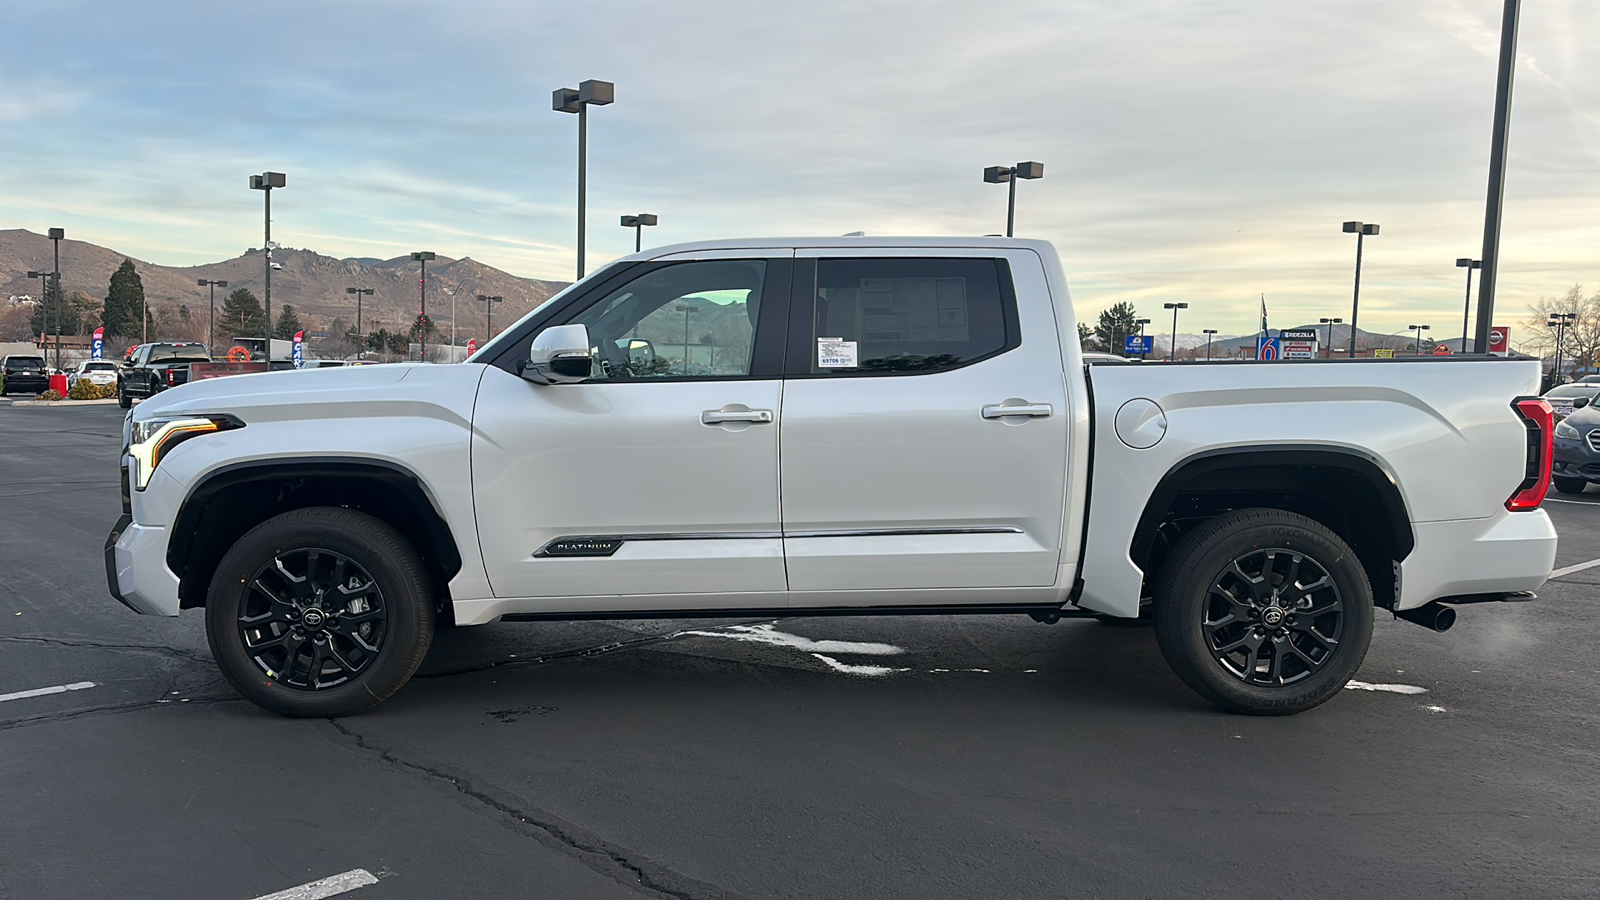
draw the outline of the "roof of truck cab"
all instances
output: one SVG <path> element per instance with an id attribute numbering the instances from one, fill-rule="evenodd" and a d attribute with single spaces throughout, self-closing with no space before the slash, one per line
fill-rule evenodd
<path id="1" fill-rule="evenodd" d="M 717 250 L 773 249 L 868 249 L 877 248 L 902 250 L 922 248 L 937 249 L 980 249 L 988 251 L 1007 249 L 1053 250 L 1053 245 L 1044 240 L 979 236 L 955 237 L 860 236 L 834 236 L 830 237 L 749 238 L 693 242 L 656 247 L 623 257 L 618 261 L 648 261 L 686 253 Z"/>

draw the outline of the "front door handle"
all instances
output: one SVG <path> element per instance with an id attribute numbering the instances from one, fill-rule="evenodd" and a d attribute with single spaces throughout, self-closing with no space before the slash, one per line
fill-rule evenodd
<path id="1" fill-rule="evenodd" d="M 980 413 L 984 419 L 997 419 L 1015 416 L 1019 417 L 1040 418 L 1049 417 L 1054 412 L 1051 404 L 1033 404 L 1009 406 L 1001 404 L 983 406 Z"/>
<path id="2" fill-rule="evenodd" d="M 772 410 L 760 409 L 725 408 L 714 410 L 706 410 L 702 412 L 701 422 L 705 425 L 717 425 L 731 423 L 767 424 L 774 422 L 774 414 Z"/>

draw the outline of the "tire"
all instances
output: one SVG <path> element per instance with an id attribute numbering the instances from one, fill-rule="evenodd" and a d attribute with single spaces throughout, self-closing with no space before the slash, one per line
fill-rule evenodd
<path id="1" fill-rule="evenodd" d="M 1583 494 L 1588 484 L 1587 479 L 1561 476 L 1554 476 L 1552 480 L 1555 488 L 1558 492 L 1566 494 Z"/>
<path id="2" fill-rule="evenodd" d="M 1203 524 L 1180 540 L 1159 572 L 1155 586 L 1156 637 L 1163 654 L 1175 673 L 1194 691 L 1225 711 L 1256 715 L 1287 715 L 1313 708 L 1338 694 L 1359 668 L 1370 644 L 1374 615 L 1372 592 L 1367 574 L 1349 546 L 1322 524 L 1298 514 L 1272 509 L 1246 509 L 1226 513 Z"/>
<path id="3" fill-rule="evenodd" d="M 119 386 L 118 395 L 118 403 L 120 408 L 125 409 L 131 408 L 132 404 L 131 398 Z"/>
<path id="4" fill-rule="evenodd" d="M 343 508 L 313 507 L 280 514 L 248 532 L 224 555 L 210 584 L 206 604 L 206 631 L 212 653 L 227 680 L 246 698 L 269 711 L 292 717 L 340 717 L 369 710 L 401 688 L 421 664 L 433 637 L 434 603 L 430 580 L 415 550 L 399 533 L 371 515 Z"/>

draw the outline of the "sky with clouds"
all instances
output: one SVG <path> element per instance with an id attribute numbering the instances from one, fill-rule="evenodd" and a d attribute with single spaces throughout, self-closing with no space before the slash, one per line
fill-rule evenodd
<path id="1" fill-rule="evenodd" d="M 1339 231 L 1346 218 L 1380 223 L 1383 233 L 1366 244 L 1361 326 L 1383 333 L 1430 321 L 1437 337 L 1459 334 L 1463 275 L 1453 261 L 1480 251 L 1501 0 L 1343 0 L 1045 0 L 1037 2 L 679 0 L 666 2 L 500 0 L 234 3 L 6 0 L 0 30 L 11 36 L 0 67 L 0 228 L 65 226 L 69 235 L 174 266 L 228 258 L 260 243 L 261 195 L 246 188 L 249 173 L 286 171 L 290 186 L 274 196 L 274 238 L 332 255 L 392 257 L 418 249 L 474 258 L 529 278 L 570 279 L 573 266 L 575 117 L 550 110 L 550 91 L 591 77 L 617 82 L 617 103 L 590 111 L 590 268 L 633 248 L 619 214 L 658 213 L 647 243 L 793 234 L 982 234 L 1004 229 L 1005 187 L 982 183 L 982 167 L 1038 159 L 1046 177 L 1019 185 L 1017 233 L 1055 242 L 1083 317 L 1124 299 L 1161 322 L 1163 301 L 1189 302 L 1180 331 L 1251 332 L 1263 292 L 1276 327 L 1349 313 L 1354 238 Z M 1523 0 L 1498 318 L 1520 320 L 1529 301 L 1600 283 L 1600 7 L 1589 0 Z"/>

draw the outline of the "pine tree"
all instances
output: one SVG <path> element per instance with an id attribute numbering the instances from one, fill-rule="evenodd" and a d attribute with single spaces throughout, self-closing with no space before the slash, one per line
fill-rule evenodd
<path id="1" fill-rule="evenodd" d="M 439 335 L 440 331 L 430 318 L 425 319 L 420 312 L 415 318 L 410 329 L 410 336 L 413 341 L 421 341 L 425 326 L 426 338 L 429 342 L 433 342 Z"/>
<path id="2" fill-rule="evenodd" d="M 259 301 L 251 291 L 246 288 L 238 288 L 227 295 L 218 318 L 218 326 L 221 333 L 231 337 L 255 337 L 263 334 L 265 313 Z"/>
<path id="3" fill-rule="evenodd" d="M 35 304 L 30 320 L 30 326 L 36 334 L 55 334 L 59 325 L 59 333 L 66 335 L 75 335 L 79 333 L 79 312 L 71 303 L 63 298 L 57 279 L 52 277 L 45 282 L 45 289 L 42 302 Z"/>
<path id="4" fill-rule="evenodd" d="M 274 332 L 274 337 L 287 340 L 293 338 L 294 334 L 304 330 L 292 304 L 285 303 L 282 308 Z"/>
<path id="5" fill-rule="evenodd" d="M 146 324 L 153 325 L 153 319 L 148 310 L 142 281 L 130 259 L 125 259 L 111 277 L 102 315 L 102 325 L 110 335 L 142 340 L 146 328 L 141 323 L 141 316 Z"/>
<path id="6" fill-rule="evenodd" d="M 1135 308 L 1130 302 L 1122 301 L 1101 312 L 1094 332 L 1097 339 L 1110 353 L 1122 353 L 1126 337 L 1137 334 L 1138 328 L 1136 322 L 1137 314 Z"/>

